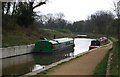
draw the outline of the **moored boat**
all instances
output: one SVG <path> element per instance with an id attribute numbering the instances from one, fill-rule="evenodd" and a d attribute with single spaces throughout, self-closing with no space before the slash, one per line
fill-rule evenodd
<path id="1" fill-rule="evenodd" d="M 101 44 L 99 40 L 92 40 L 91 43 L 90 47 L 89 45 L 89 50 L 100 47 Z"/>
<path id="2" fill-rule="evenodd" d="M 101 46 L 109 43 L 108 39 L 106 37 L 102 37 L 98 39 L 96 39 L 91 41 L 91 45 L 89 46 L 89 50 L 100 47 Z"/>
<path id="3" fill-rule="evenodd" d="M 34 53 L 35 52 L 39 52 L 48 53 L 52 53 L 53 52 L 62 50 L 67 49 L 73 47 L 74 47 L 74 39 L 72 38 L 58 38 L 60 39 L 46 40 L 40 40 L 35 43 Z"/>

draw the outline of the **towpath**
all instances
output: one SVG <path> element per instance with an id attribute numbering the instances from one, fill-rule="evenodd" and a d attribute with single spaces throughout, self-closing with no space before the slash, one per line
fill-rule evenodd
<path id="1" fill-rule="evenodd" d="M 107 45 L 109 46 L 105 46 L 94 50 L 87 54 L 75 59 L 70 61 L 66 63 L 56 67 L 46 75 L 93 75 L 95 68 L 97 65 L 103 58 L 109 49 L 112 48 L 112 45 Z"/>

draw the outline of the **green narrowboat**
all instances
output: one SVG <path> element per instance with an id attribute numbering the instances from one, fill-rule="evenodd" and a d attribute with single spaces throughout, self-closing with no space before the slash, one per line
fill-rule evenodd
<path id="1" fill-rule="evenodd" d="M 51 53 L 57 51 L 59 51 L 70 48 L 74 46 L 74 39 L 72 38 L 60 38 L 58 39 L 48 40 L 44 39 L 46 40 L 40 40 L 35 43 L 35 45 L 34 52 L 38 52 L 47 53 Z"/>

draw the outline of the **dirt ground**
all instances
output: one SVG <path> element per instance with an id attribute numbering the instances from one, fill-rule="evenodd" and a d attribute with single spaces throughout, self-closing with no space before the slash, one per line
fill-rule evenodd
<path id="1" fill-rule="evenodd" d="M 97 65 L 103 58 L 107 52 L 112 46 L 113 45 L 108 45 L 110 46 L 107 46 L 100 48 L 97 49 L 92 51 L 89 53 L 78 58 L 66 63 L 56 67 L 50 72 L 46 75 L 93 75 L 95 68 Z"/>

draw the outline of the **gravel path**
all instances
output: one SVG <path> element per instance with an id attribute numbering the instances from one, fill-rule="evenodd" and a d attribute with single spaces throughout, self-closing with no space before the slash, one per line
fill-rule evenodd
<path id="1" fill-rule="evenodd" d="M 113 45 L 109 45 L 107 46 L 106 46 L 96 49 L 85 55 L 73 60 L 59 66 L 55 67 L 52 71 L 47 74 L 48 75 L 93 75 L 95 68 L 97 65 L 103 58 L 107 52 L 112 46 Z"/>

